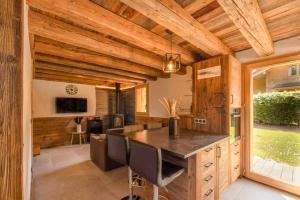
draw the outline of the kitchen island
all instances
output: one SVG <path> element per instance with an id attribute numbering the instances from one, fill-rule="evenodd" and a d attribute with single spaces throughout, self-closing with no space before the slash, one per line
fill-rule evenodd
<path id="1" fill-rule="evenodd" d="M 229 136 L 220 134 L 210 134 L 192 130 L 180 129 L 178 136 L 169 136 L 167 128 L 147 130 L 131 133 L 124 134 L 132 140 L 135 140 L 162 149 L 163 159 L 167 160 L 185 168 L 185 173 L 167 186 L 167 192 L 162 188 L 160 192 L 165 196 L 172 200 L 209 200 L 218 199 L 218 170 L 222 170 L 217 167 L 217 161 L 221 154 L 225 155 L 228 154 L 228 148 L 224 148 L 224 154 L 220 144 L 224 144 L 228 147 L 229 143 Z M 144 193 L 144 197 L 152 194 L 149 191 Z M 225 172 L 229 172 L 226 167 Z M 229 184 L 229 177 L 227 181 Z"/>

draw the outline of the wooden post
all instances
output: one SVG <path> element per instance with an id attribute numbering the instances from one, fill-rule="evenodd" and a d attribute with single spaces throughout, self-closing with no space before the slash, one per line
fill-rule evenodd
<path id="1" fill-rule="evenodd" d="M 22 60 L 21 56 L 22 50 L 22 14 L 23 0 L 1 0 L 0 3 L 0 79 L 0 199 L 11 200 L 21 200 L 23 195 L 22 188 Z"/>

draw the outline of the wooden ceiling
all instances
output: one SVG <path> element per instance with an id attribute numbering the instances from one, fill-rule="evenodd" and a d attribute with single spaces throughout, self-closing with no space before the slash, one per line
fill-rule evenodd
<path id="1" fill-rule="evenodd" d="M 170 75 L 162 73 L 163 56 L 170 51 L 167 29 L 174 33 L 173 42 L 173 52 L 182 54 L 182 63 L 186 66 L 200 59 L 221 54 L 228 54 L 247 49 L 252 47 L 258 55 L 263 56 L 273 54 L 273 42 L 295 36 L 300 35 L 300 0 L 180 0 L 61 0 L 27 0 L 29 7 L 29 27 L 31 46 L 34 62 L 34 78 L 40 79 L 110 86 L 117 82 L 125 86 L 131 86 L 160 78 L 168 78 Z M 185 74 L 185 67 L 178 73 Z"/>

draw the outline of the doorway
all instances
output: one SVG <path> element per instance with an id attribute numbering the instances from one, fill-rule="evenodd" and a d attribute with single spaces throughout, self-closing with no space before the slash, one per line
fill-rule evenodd
<path id="1" fill-rule="evenodd" d="M 296 53 L 283 56 L 279 56 L 260 60 L 244 64 L 244 100 L 245 106 L 244 111 L 245 127 L 244 125 L 245 135 L 245 176 L 256 181 L 282 189 L 292 193 L 300 195 L 300 115 L 299 111 L 300 107 L 300 53 Z"/>

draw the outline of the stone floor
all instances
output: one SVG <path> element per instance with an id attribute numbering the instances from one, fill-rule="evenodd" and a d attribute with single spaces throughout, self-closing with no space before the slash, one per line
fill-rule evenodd
<path id="1" fill-rule="evenodd" d="M 99 169 L 90 161 L 89 154 L 89 145 L 83 145 L 81 146 L 66 146 L 42 150 L 40 156 L 34 157 L 33 166 L 33 200 L 118 200 L 127 194 L 127 168 L 121 168 L 108 172 L 104 172 Z M 240 179 L 230 186 L 223 196 L 221 200 L 299 200 L 300 198 L 288 194 L 278 190 L 244 179 Z"/>

